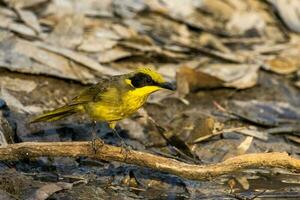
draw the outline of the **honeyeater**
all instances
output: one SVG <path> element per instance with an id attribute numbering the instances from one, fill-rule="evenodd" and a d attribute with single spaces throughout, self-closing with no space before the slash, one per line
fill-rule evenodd
<path id="1" fill-rule="evenodd" d="M 129 116 L 138 110 L 142 106 L 143 106 L 150 94 L 161 89 L 175 90 L 175 86 L 171 82 L 166 82 L 162 76 L 159 73 L 152 69 L 143 67 L 145 68 L 139 68 L 135 71 L 127 74 L 112 76 L 102 80 L 98 83 L 82 91 L 79 95 L 74 98 L 66 105 L 36 117 L 30 121 L 32 123 L 37 122 L 48 121 L 47 122 L 59 120 L 76 113 L 86 113 L 95 121 L 101 121 L 108 122 L 109 126 L 114 129 L 117 121 L 121 120 Z"/>

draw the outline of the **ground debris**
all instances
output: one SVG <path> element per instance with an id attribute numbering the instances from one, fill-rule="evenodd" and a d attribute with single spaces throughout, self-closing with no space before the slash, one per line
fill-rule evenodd
<path id="1" fill-rule="evenodd" d="M 300 118 L 300 110 L 296 107 L 294 107 L 288 103 L 280 102 L 262 102 L 255 100 L 249 101 L 232 101 L 231 104 L 232 105 L 231 109 L 233 113 L 237 115 L 246 120 L 248 120 L 257 124 L 265 126 L 277 126 L 281 124 L 288 124 L 292 123 L 297 124 Z"/>
<path id="2" fill-rule="evenodd" d="M 286 152 L 299 159 L 300 82 L 299 9 L 299 0 L 282 1 L 278 0 L 259 1 L 225 0 L 124 0 L 54 1 L 36 0 L 4 0 L 0 6 L 0 117 L 0 133 L 5 139 L 1 143 L 40 141 L 91 141 L 91 124 L 87 116 L 81 115 L 53 123 L 26 124 L 34 114 L 65 105 L 85 87 L 108 75 L 116 75 L 129 72 L 140 66 L 149 66 L 158 70 L 167 81 L 176 82 L 177 88 L 176 94 L 163 91 L 150 95 L 145 110 L 121 122 L 117 129 L 127 145 L 136 150 L 154 152 L 169 158 L 192 163 L 215 163 L 236 155 L 263 152 Z M 70 199 L 139 199 L 143 198 L 156 199 L 217 199 L 252 198 L 260 191 L 268 190 L 258 197 L 273 198 L 275 194 L 299 196 L 298 174 L 287 176 L 284 172 L 264 172 L 257 170 L 249 171 L 208 181 L 193 182 L 162 173 L 114 162 L 95 161 L 91 159 L 39 158 L 12 163 L 0 163 L 0 172 L 7 168 L 15 168 L 19 171 L 13 176 L 2 180 L 0 174 L 0 196 L 16 199 L 37 195 L 41 198 Z M 116 137 L 104 123 L 97 123 L 97 136 L 109 144 L 120 145 Z M 74 179 L 61 179 L 72 175 L 91 180 L 87 185 L 73 185 Z M 19 174 L 30 172 L 44 180 L 38 183 Z M 27 184 L 20 184 L 19 177 Z M 52 174 L 47 177 L 43 173 Z"/>

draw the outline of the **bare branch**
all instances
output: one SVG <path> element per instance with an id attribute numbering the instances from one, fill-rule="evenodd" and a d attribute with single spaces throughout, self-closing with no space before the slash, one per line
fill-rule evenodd
<path id="1" fill-rule="evenodd" d="M 97 140 L 96 145 L 98 149 L 96 155 L 90 142 L 28 142 L 15 144 L 11 144 L 5 147 L 0 148 L 0 160 L 18 160 L 26 158 L 42 157 L 77 157 L 82 156 L 100 160 L 113 161 L 117 161 L 140 166 L 146 167 L 160 171 L 166 172 L 180 176 L 184 178 L 195 180 L 206 180 L 226 174 L 233 173 L 239 170 L 254 168 L 282 168 L 298 172 L 300 171 L 300 160 L 291 157 L 286 153 L 265 153 L 247 154 L 231 158 L 221 163 L 206 165 L 196 165 L 180 162 L 176 160 L 155 155 L 149 153 L 123 149 L 123 148 L 105 144 L 98 141 Z"/>

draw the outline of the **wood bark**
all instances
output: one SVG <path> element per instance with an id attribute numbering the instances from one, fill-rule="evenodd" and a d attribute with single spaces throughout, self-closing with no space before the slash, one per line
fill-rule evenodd
<path id="1" fill-rule="evenodd" d="M 185 178 L 193 180 L 208 180 L 222 175 L 236 172 L 244 169 L 255 168 L 284 168 L 296 172 L 300 172 L 300 160 L 291 157 L 286 153 L 263 153 L 247 154 L 231 158 L 217 164 L 201 165 L 188 164 L 183 162 L 149 153 L 132 150 L 128 150 L 123 148 L 110 145 L 97 141 L 96 143 L 97 151 L 95 152 L 90 142 L 28 142 L 13 144 L 0 148 L 0 160 L 16 160 L 29 159 L 39 157 L 78 157 L 83 156 L 98 160 L 115 161 L 141 166 L 172 174 Z"/>

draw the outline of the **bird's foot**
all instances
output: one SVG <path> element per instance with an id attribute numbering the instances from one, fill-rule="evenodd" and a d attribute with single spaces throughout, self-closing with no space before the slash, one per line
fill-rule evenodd
<path id="1" fill-rule="evenodd" d="M 118 130 L 113 129 L 114 134 L 117 136 L 121 144 L 121 149 L 123 154 L 124 149 L 126 154 L 128 152 L 133 149 L 128 145 L 126 144 L 125 140 L 121 137 L 117 131 Z"/>
<path id="2" fill-rule="evenodd" d="M 101 138 L 97 137 L 93 137 L 91 142 L 92 148 L 95 154 L 96 154 L 100 146 L 104 144 L 104 142 Z"/>

